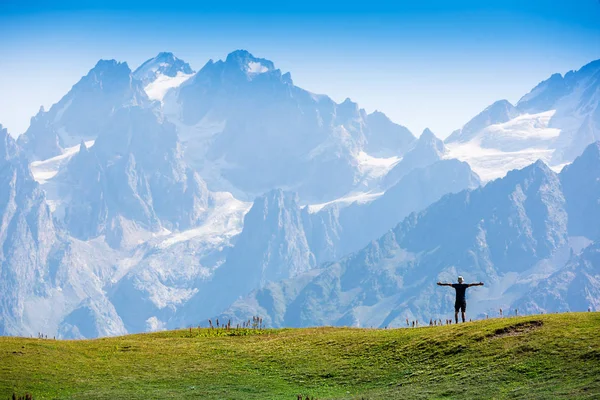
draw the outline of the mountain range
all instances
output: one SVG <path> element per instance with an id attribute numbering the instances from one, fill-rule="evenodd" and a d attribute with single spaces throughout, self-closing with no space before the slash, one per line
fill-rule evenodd
<path id="1" fill-rule="evenodd" d="M 15 140 L 0 127 L 0 287 L 0 335 L 31 335 L 40 332 L 65 338 L 94 337 L 196 325 L 214 317 L 241 321 L 260 314 L 270 326 L 340 325 L 367 326 L 404 326 L 406 319 L 441 318 L 451 310 L 452 294 L 433 285 L 439 280 L 453 280 L 459 273 L 474 281 L 485 280 L 485 288 L 471 289 L 470 316 L 492 315 L 501 307 L 518 307 L 524 313 L 597 309 L 600 280 L 598 259 L 600 179 L 600 61 L 593 62 L 576 71 L 550 77 L 513 105 L 504 100 L 494 103 L 442 142 L 428 128 L 418 137 L 380 112 L 368 113 L 349 99 L 339 104 L 327 96 L 312 93 L 294 85 L 290 72 L 282 72 L 270 61 L 238 49 L 220 61 L 210 61 L 197 72 L 171 53 L 160 53 L 132 71 L 126 63 L 102 59 L 58 103 L 32 117 L 30 128 Z"/>

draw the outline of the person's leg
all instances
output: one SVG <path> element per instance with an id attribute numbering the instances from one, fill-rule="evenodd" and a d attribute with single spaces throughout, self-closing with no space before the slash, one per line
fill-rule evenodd
<path id="1" fill-rule="evenodd" d="M 461 308 L 461 312 L 462 322 L 464 323 L 466 320 L 466 301 L 463 301 L 460 307 Z"/>
<path id="2" fill-rule="evenodd" d="M 455 323 L 458 323 L 458 315 L 460 308 L 460 303 L 459 303 L 455 301 L 455 306 L 454 304 L 455 312 Z"/>
<path id="3" fill-rule="evenodd" d="M 464 324 L 466 317 L 465 312 L 463 311 L 461 313 L 462 321 Z"/>

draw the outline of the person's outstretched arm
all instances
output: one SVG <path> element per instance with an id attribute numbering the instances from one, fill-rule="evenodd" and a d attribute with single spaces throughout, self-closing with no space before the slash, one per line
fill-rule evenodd
<path id="1" fill-rule="evenodd" d="M 484 283 L 483 282 L 479 282 L 477 283 L 473 283 L 469 284 L 469 287 L 476 286 L 484 286 Z"/>
<path id="2" fill-rule="evenodd" d="M 453 284 L 447 283 L 437 282 L 437 285 L 440 286 L 450 286 Z"/>

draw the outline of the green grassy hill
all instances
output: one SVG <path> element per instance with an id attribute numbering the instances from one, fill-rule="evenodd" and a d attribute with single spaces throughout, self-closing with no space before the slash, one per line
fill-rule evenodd
<path id="1" fill-rule="evenodd" d="M 387 330 L 336 328 L 287 329 L 237 333 L 202 329 L 184 330 L 83 341 L 62 341 L 0 337 L 0 400 L 28 392 L 36 399 L 285 399 L 296 400 L 298 394 L 323 399 L 459 398 L 600 398 L 600 313 L 572 313 L 489 320 L 450 326 Z"/>

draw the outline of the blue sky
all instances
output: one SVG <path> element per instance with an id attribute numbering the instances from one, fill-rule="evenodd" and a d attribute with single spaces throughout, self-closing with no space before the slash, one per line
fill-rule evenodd
<path id="1" fill-rule="evenodd" d="M 441 137 L 445 137 L 495 100 L 504 99 L 515 102 L 535 85 L 555 72 L 565 73 L 600 57 L 600 0 L 443 1 L 423 0 L 387 2 L 377 1 L 347 2 L 307 1 L 278 2 L 268 1 L 221 2 L 115 1 L 26 1 L 0 0 L 0 120 L 14 136 L 27 129 L 29 119 L 43 105 L 47 108 L 57 101 L 102 57 L 128 62 L 132 69 L 161 51 L 171 51 L 198 70 L 210 59 L 224 58 L 230 51 L 243 48 L 257 56 L 272 60 L 279 69 L 290 72 L 297 85 L 314 92 L 327 94 L 339 102 L 349 97 L 369 111 L 380 110 L 418 134 L 427 126 Z"/>

